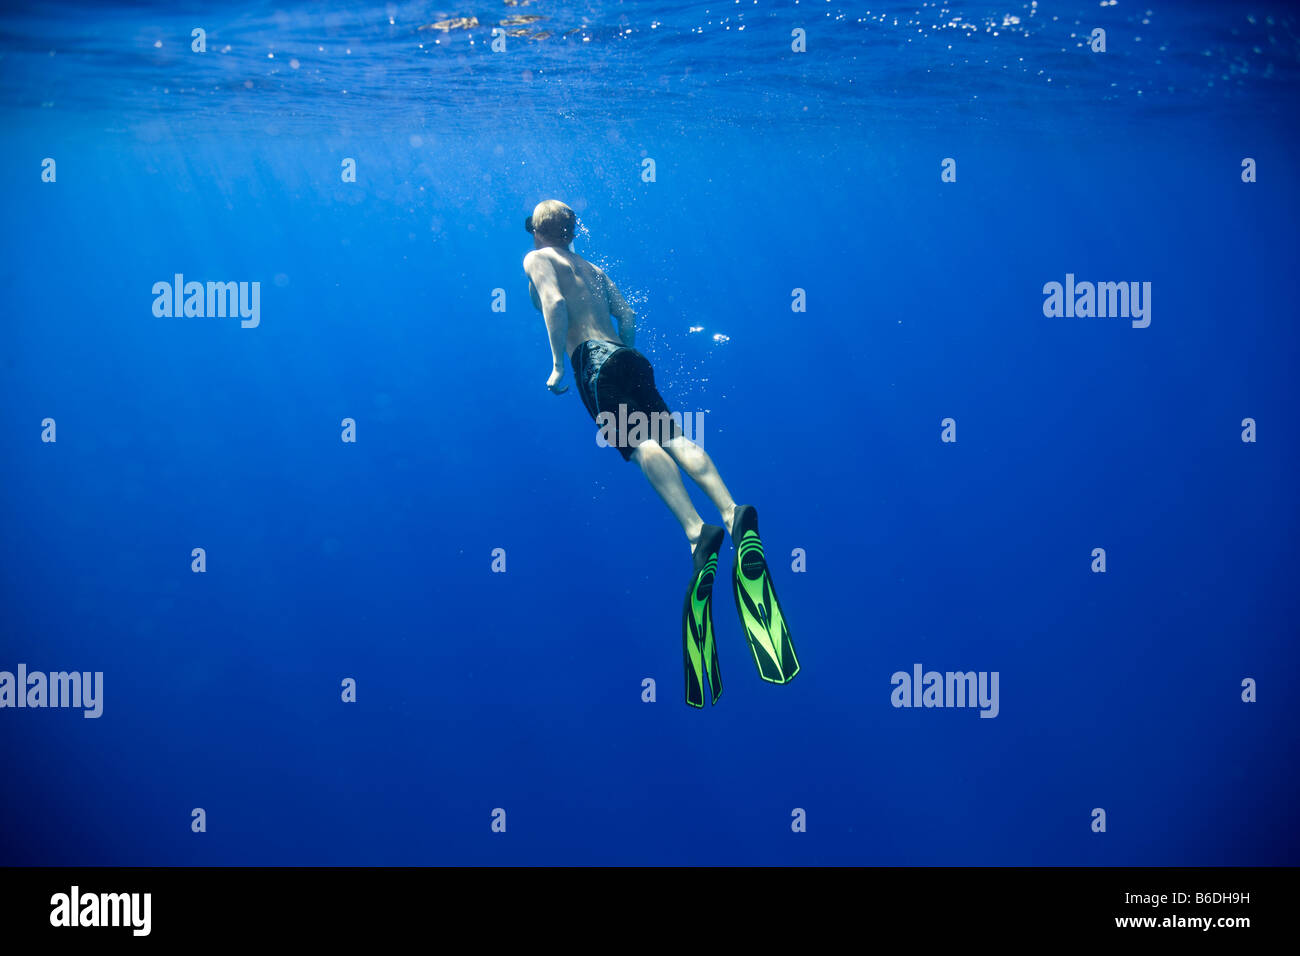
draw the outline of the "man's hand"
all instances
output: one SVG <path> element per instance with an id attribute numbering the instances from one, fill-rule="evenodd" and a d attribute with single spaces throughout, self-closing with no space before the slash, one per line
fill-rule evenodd
<path id="1" fill-rule="evenodd" d="M 568 390 L 569 386 L 567 385 L 560 386 L 565 374 L 564 368 L 554 368 L 546 383 L 548 388 L 552 393 L 557 395 L 562 394 Z"/>

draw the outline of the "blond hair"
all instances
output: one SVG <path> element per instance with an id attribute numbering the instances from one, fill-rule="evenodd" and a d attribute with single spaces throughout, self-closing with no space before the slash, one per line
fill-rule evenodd
<path id="1" fill-rule="evenodd" d="M 538 203 L 527 223 L 530 231 L 552 241 L 566 243 L 573 242 L 577 216 L 569 206 L 558 200 L 550 199 Z"/>

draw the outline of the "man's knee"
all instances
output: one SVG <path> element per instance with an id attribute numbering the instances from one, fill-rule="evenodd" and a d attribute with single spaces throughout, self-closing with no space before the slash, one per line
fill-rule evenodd
<path id="1" fill-rule="evenodd" d="M 680 464 L 684 466 L 703 461 L 704 457 L 703 449 L 691 439 L 678 435 L 664 442 L 663 449 L 669 454 Z"/>
<path id="2" fill-rule="evenodd" d="M 631 451 L 631 459 L 643 467 L 652 462 L 659 456 L 667 457 L 666 451 L 653 439 L 646 439 Z"/>

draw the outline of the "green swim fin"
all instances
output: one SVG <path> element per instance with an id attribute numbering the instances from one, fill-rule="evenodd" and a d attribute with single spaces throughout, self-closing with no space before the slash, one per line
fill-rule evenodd
<path id="1" fill-rule="evenodd" d="M 736 546 L 733 580 L 736 604 L 744 631 L 762 679 L 774 683 L 786 683 L 798 673 L 799 667 L 787 625 L 775 592 L 759 535 L 756 511 L 751 505 L 738 506 L 733 520 L 732 536 Z"/>
<path id="2" fill-rule="evenodd" d="M 683 612 L 683 648 L 687 705 L 702 709 L 705 701 L 705 686 L 707 682 L 712 704 L 716 703 L 722 692 L 718 658 L 713 626 L 712 598 L 718 563 L 718 553 L 725 540 L 725 531 L 721 527 L 705 524 L 693 554 L 694 572 L 686 595 Z"/>

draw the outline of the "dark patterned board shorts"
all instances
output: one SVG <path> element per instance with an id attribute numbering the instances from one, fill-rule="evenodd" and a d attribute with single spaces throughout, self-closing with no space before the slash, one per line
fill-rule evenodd
<path id="1" fill-rule="evenodd" d="M 625 461 L 630 460 L 633 450 L 642 442 L 629 419 L 635 412 L 644 413 L 649 424 L 647 435 L 661 444 L 682 433 L 677 420 L 670 417 L 668 406 L 655 386 L 653 369 L 648 359 L 636 349 L 605 340 L 587 340 L 577 345 L 571 356 L 576 385 L 584 404 L 595 421 L 602 412 L 614 416 L 617 438 L 615 445 Z"/>

